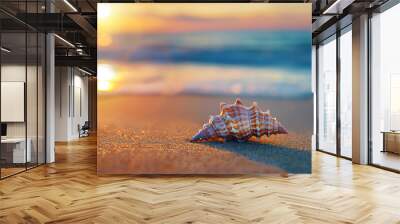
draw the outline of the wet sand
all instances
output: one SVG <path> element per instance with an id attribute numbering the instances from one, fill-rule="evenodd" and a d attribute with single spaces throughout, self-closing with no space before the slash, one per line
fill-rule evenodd
<path id="1" fill-rule="evenodd" d="M 289 135 L 272 136 L 268 138 L 254 139 L 247 143 L 228 142 L 190 143 L 190 139 L 208 119 L 210 115 L 219 114 L 219 102 L 233 103 L 234 97 L 186 96 L 109 96 L 99 95 L 98 126 L 98 174 L 222 174 L 295 173 L 306 173 L 311 171 L 311 152 L 310 154 L 312 123 L 312 100 L 300 100 L 286 101 L 278 100 L 242 99 L 247 106 L 255 100 L 263 110 L 270 109 L 272 114 L 280 120 L 289 131 Z"/>

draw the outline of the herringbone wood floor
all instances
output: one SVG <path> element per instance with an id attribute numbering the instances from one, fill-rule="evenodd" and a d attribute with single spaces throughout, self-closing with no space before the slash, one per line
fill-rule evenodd
<path id="1" fill-rule="evenodd" d="M 57 163 L 40 167 L 10 178 L 0 181 L 0 223 L 179 223 L 388 223 L 400 223 L 400 175 L 381 170 L 373 167 L 353 165 L 348 161 L 317 152 L 313 153 L 313 175 L 294 175 L 287 178 L 278 176 L 188 176 L 190 177 L 168 176 L 140 177 L 136 176 L 118 176 L 100 177 L 96 175 L 96 139 L 92 137 L 80 141 L 57 145 Z"/>

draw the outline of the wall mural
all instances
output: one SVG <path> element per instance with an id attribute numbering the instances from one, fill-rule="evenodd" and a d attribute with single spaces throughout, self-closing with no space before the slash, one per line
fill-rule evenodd
<path id="1" fill-rule="evenodd" d="M 313 96 L 311 90 L 311 4 L 216 3 L 132 4 L 100 3 L 98 9 L 98 174 L 264 174 L 311 173 L 311 139 L 313 128 Z"/>

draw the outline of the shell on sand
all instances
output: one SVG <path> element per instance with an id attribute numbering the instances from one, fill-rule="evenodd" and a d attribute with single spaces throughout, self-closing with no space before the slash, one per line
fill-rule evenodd
<path id="1" fill-rule="evenodd" d="M 288 134 L 287 130 L 276 118 L 272 117 L 269 111 L 264 112 L 259 108 L 255 102 L 249 107 L 244 106 L 240 100 L 237 98 L 234 104 L 221 103 L 220 106 L 221 111 L 219 115 L 211 116 L 209 121 L 199 130 L 197 134 L 193 136 L 191 140 L 192 142 L 205 141 L 217 138 L 222 138 L 225 140 L 247 141 L 250 137 L 255 136 L 260 137 L 264 135 L 269 136 L 273 134 Z"/>

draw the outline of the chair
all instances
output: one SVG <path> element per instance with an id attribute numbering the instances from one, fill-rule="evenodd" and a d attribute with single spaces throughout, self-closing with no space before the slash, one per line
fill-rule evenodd
<path id="1" fill-rule="evenodd" d="M 85 121 L 84 126 L 83 124 L 80 128 L 80 125 L 78 125 L 79 137 L 79 138 L 84 137 L 90 136 L 89 135 L 90 125 L 89 121 Z"/>

